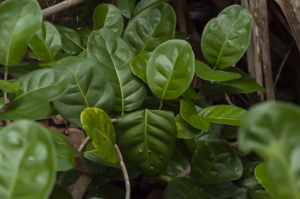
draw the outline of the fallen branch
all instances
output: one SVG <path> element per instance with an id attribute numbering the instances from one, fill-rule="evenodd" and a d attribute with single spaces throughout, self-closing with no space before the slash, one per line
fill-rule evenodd
<path id="1" fill-rule="evenodd" d="M 55 14 L 63 11 L 84 1 L 86 0 L 66 0 L 62 2 L 54 5 L 45 9 L 42 10 L 43 17 L 45 18 L 51 16 Z"/>

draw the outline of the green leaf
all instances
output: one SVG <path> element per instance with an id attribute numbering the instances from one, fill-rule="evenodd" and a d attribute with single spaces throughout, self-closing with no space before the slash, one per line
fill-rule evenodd
<path id="1" fill-rule="evenodd" d="M 170 0 L 141 0 L 136 6 L 134 10 L 134 16 L 138 14 L 144 10 L 150 7 L 150 6 L 154 6 L 158 4 L 164 3 Z"/>
<path id="2" fill-rule="evenodd" d="M 165 190 L 163 197 L 163 199 L 205 199 L 207 198 L 203 190 L 199 189 L 198 188 L 197 184 L 193 183 L 190 179 L 186 178 L 177 178 L 168 184 L 168 185 Z"/>
<path id="3" fill-rule="evenodd" d="M 1 40 L 0 45 L 0 64 L 7 66 L 12 66 L 20 62 L 27 49 L 27 43 L 30 38 L 38 31 L 41 25 L 42 21 L 42 14 L 40 6 L 36 0 L 8 0 L 0 4 L 0 36 Z"/>
<path id="4" fill-rule="evenodd" d="M 220 82 L 205 82 L 205 87 L 200 91 L 203 92 L 213 92 L 224 93 L 233 94 L 246 93 L 250 93 L 258 91 L 265 93 L 265 89 L 259 85 L 256 81 L 240 69 L 236 67 L 229 67 L 223 71 L 237 73 L 241 75 L 241 77 L 242 78 L 233 80 Z"/>
<path id="5" fill-rule="evenodd" d="M 56 148 L 57 167 L 57 171 L 67 171 L 75 167 L 75 158 L 80 156 L 80 153 L 74 149 L 65 135 L 60 132 L 59 131 L 50 129 L 49 131 L 50 131 L 53 141 L 54 140 Z"/>
<path id="6" fill-rule="evenodd" d="M 117 0 L 117 4 L 122 13 L 126 18 L 130 19 L 134 9 L 135 5 L 135 0 Z"/>
<path id="7" fill-rule="evenodd" d="M 146 9 L 141 12 L 130 21 L 125 29 L 123 38 L 132 48 L 136 54 L 140 53 L 151 52 L 159 45 L 168 40 L 173 39 L 175 31 L 176 21 L 175 13 L 172 7 L 168 4 L 159 4 L 150 7 Z"/>
<path id="8" fill-rule="evenodd" d="M 114 147 L 116 143 L 116 135 L 114 127 L 109 117 L 103 110 L 96 108 L 86 108 L 81 114 L 81 122 L 87 134 L 92 140 L 95 147 L 103 158 L 107 161 L 114 164 L 120 162 L 120 161 L 119 157 L 114 148 Z"/>
<path id="9" fill-rule="evenodd" d="M 192 126 L 197 129 L 201 129 L 201 130 L 209 128 L 210 122 L 196 115 L 196 110 L 195 106 L 192 101 L 185 97 L 181 99 L 180 104 L 180 113 L 183 119 L 187 122 Z"/>
<path id="10" fill-rule="evenodd" d="M 274 195 L 272 190 L 272 186 L 269 178 L 267 174 L 267 167 L 266 163 L 262 163 L 257 166 L 256 165 L 255 172 L 255 176 L 257 179 L 262 185 L 270 195 Z"/>
<path id="11" fill-rule="evenodd" d="M 66 92 L 60 97 L 56 100 L 52 101 L 55 108 L 65 119 L 74 124 L 81 127 L 80 116 L 81 112 L 87 107 L 95 107 L 100 108 L 104 110 L 109 113 L 113 109 L 115 96 L 114 95 L 113 89 L 103 70 L 94 62 L 86 58 L 76 57 L 67 57 L 56 62 L 54 68 L 62 70 L 67 77 L 71 84 Z"/>
<path id="12" fill-rule="evenodd" d="M 185 121 L 181 115 L 182 114 L 177 114 L 176 118 L 175 119 L 177 130 L 177 138 L 190 139 L 195 137 L 201 133 L 201 130 L 195 128 Z"/>
<path id="13" fill-rule="evenodd" d="M 251 13 L 245 8 L 239 5 L 233 5 L 224 9 L 217 17 L 210 20 L 206 25 L 203 31 L 201 41 L 201 47 L 203 54 L 206 59 L 212 66 L 224 69 L 236 63 L 243 55 L 247 49 L 249 45 L 251 36 L 251 32 L 253 19 Z"/>
<path id="14" fill-rule="evenodd" d="M 82 47 L 87 48 L 87 44 L 88 38 L 90 34 L 92 31 L 93 30 L 88 29 L 90 28 L 85 27 L 81 29 L 77 32 L 81 35 L 82 39 Z"/>
<path id="15" fill-rule="evenodd" d="M 53 189 L 51 194 L 49 198 L 50 199 L 73 199 L 72 195 L 70 194 L 68 190 L 67 190 L 61 186 L 57 184 L 55 184 L 54 189 Z"/>
<path id="16" fill-rule="evenodd" d="M 58 25 L 54 26 L 56 27 L 60 34 L 62 44 L 62 48 L 66 53 L 71 54 L 77 54 L 85 50 L 83 47 L 83 43 L 81 35 L 76 31 L 72 29 L 63 26 L 59 26 Z"/>
<path id="17" fill-rule="evenodd" d="M 224 70 L 214 70 L 204 63 L 197 60 L 195 60 L 195 71 L 198 76 L 205 80 L 212 81 L 227 81 L 241 78 L 241 75 L 237 73 L 222 71 Z"/>
<path id="18" fill-rule="evenodd" d="M 8 74 L 11 74 L 20 76 L 30 72 L 41 68 L 38 64 L 40 63 L 38 62 L 21 62 L 23 63 L 19 63 L 13 66 L 8 67 Z M 4 73 L 4 71 L 5 67 L 1 67 L 3 68 L 0 68 L 0 72 L 3 73 Z"/>
<path id="19" fill-rule="evenodd" d="M 189 99 L 196 99 L 194 100 L 198 99 L 202 99 L 201 98 L 198 94 L 199 93 L 195 92 L 193 88 L 189 87 L 188 87 L 186 91 L 182 94 L 183 96 Z"/>
<path id="20" fill-rule="evenodd" d="M 167 100 L 171 100 L 177 98 L 186 91 L 190 84 L 193 78 L 194 74 L 195 67 L 194 62 L 194 54 L 192 49 L 189 43 L 185 41 L 181 40 L 171 40 L 162 44 L 155 49 L 152 54 L 147 64 L 147 72 L 146 70 L 147 80 L 148 84 L 151 90 L 155 95 L 161 99 Z"/>
<path id="21" fill-rule="evenodd" d="M 236 159 L 235 170 L 234 171 L 229 178 L 230 182 L 231 181 L 237 180 L 241 178 L 243 174 L 243 165 L 241 159 L 237 156 L 236 155 Z"/>
<path id="22" fill-rule="evenodd" d="M 121 112 L 128 111 L 132 111 L 139 107 L 143 102 L 146 97 L 147 93 L 147 88 L 145 84 L 139 79 L 133 75 L 130 69 L 130 62 L 135 53 L 131 49 L 125 41 L 113 32 L 107 29 L 100 29 L 98 33 L 94 32 L 90 35 L 88 45 L 88 50 L 87 57 L 98 63 L 99 66 L 104 70 L 106 74 L 113 86 L 114 91 L 116 96 L 116 103 L 113 111 Z"/>
<path id="23" fill-rule="evenodd" d="M 215 199 L 221 199 L 229 197 L 231 199 L 233 198 L 231 196 L 236 192 L 238 187 L 234 185 L 231 181 L 227 180 L 221 180 L 217 182 L 216 183 L 211 185 L 205 186 L 203 188 L 208 197 L 208 198 Z"/>
<path id="24" fill-rule="evenodd" d="M 249 190 L 252 190 L 263 189 L 262 185 L 261 184 L 256 178 L 254 174 L 254 171 L 257 165 L 258 165 L 262 162 L 256 161 L 250 163 L 245 166 L 242 178 L 239 180 L 240 182 L 239 184 L 243 187 Z"/>
<path id="25" fill-rule="evenodd" d="M 240 149 L 244 152 L 254 151 L 266 161 L 266 175 L 268 176 L 271 183 L 271 188 L 273 196 L 277 199 L 292 198 L 300 198 L 299 184 L 297 182 L 300 178 L 300 174 L 299 172 L 300 168 L 298 159 L 296 157 L 298 153 L 299 149 L 300 136 L 299 131 L 300 125 L 298 119 L 300 116 L 300 107 L 291 104 L 280 102 L 267 102 L 256 105 L 251 108 L 241 124 L 238 134 L 238 140 Z"/>
<path id="26" fill-rule="evenodd" d="M 273 198 L 267 191 L 263 190 L 249 190 L 249 194 L 251 195 L 252 199 L 273 199 Z"/>
<path id="27" fill-rule="evenodd" d="M 239 126 L 241 121 L 247 113 L 247 111 L 241 108 L 235 106 L 227 105 L 213 105 L 215 106 L 210 106 L 203 109 L 198 113 L 198 117 L 199 116 L 210 122 L 225 124 L 236 126 Z"/>
<path id="28" fill-rule="evenodd" d="M 3 92 L 14 93 L 18 93 L 20 88 L 20 86 L 18 82 L 14 82 L 17 80 L 7 80 L 9 81 L 0 80 L 0 88 Z"/>
<path id="29" fill-rule="evenodd" d="M 120 199 L 125 198 L 125 191 L 119 187 L 115 185 L 111 184 L 107 184 L 103 186 L 96 189 L 91 190 L 88 194 L 87 192 L 85 199 Z"/>
<path id="30" fill-rule="evenodd" d="M 122 14 L 119 8 L 111 4 L 104 3 L 102 4 L 101 4 L 95 9 L 94 14 L 93 16 L 95 29 L 98 30 L 102 28 L 105 28 L 110 30 L 116 33 L 117 35 L 121 35 L 122 31 L 123 31 L 124 25 Z"/>
<path id="31" fill-rule="evenodd" d="M 57 98 L 63 94 L 68 88 L 70 84 L 69 78 L 68 80 L 62 71 L 55 69 L 39 69 L 41 70 L 36 70 L 26 74 L 20 77 L 17 81 L 20 85 L 20 90 L 19 92 L 14 99 L 15 100 L 22 97 L 27 96 L 34 98 L 43 98 L 49 100 L 47 101 L 51 101 Z"/>
<path id="32" fill-rule="evenodd" d="M 140 53 L 132 58 L 130 63 L 130 67 L 133 74 L 141 79 L 146 83 L 147 83 L 146 72 L 146 67 L 151 55 L 151 53 Z"/>
<path id="33" fill-rule="evenodd" d="M 251 199 L 251 198 L 248 193 L 247 189 L 240 187 L 238 188 L 237 188 L 234 194 L 226 198 L 227 199 Z"/>
<path id="34" fill-rule="evenodd" d="M 40 30 L 30 39 L 28 44 L 29 46 L 39 58 L 46 62 L 52 62 L 56 60 L 58 60 L 57 59 L 62 47 L 62 44 L 59 32 L 58 31 L 55 27 L 55 26 L 48 22 L 44 21 Z"/>
<path id="35" fill-rule="evenodd" d="M 56 171 L 55 148 L 48 130 L 39 124 L 25 120 L 21 120 L 13 123 L 7 126 L 0 131 L 0 152 L 1 156 L 0 169 L 2 171 L 0 174 L 0 198 L 7 199 L 23 198 L 26 199 L 32 198 L 47 199 L 51 192 L 56 179 Z"/>
<path id="36" fill-rule="evenodd" d="M 117 142 L 122 152 L 134 166 L 143 172 L 149 175 L 155 175 L 162 171 L 168 164 L 172 157 L 174 151 L 176 139 L 176 125 L 174 121 L 173 113 L 168 111 L 149 110 L 145 110 L 139 111 L 124 115 L 118 118 L 115 123 L 115 126 L 117 134 Z"/>
<path id="37" fill-rule="evenodd" d="M 211 185 L 215 183 L 220 180 L 224 180 L 229 178 L 235 170 L 236 158 L 235 152 L 227 142 L 223 140 L 215 139 L 216 140 L 202 141 L 198 141 L 198 147 L 197 151 L 193 156 L 191 164 L 191 174 L 197 181 L 203 185 Z"/>
<path id="38" fill-rule="evenodd" d="M 3 108 L 5 104 L 4 99 L 2 96 L 0 99 L 0 109 L 2 109 Z"/>

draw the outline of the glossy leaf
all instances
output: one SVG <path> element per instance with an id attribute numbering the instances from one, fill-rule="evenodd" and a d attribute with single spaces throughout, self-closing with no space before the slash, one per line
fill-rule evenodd
<path id="1" fill-rule="evenodd" d="M 195 69 L 194 62 L 194 54 L 192 49 L 189 43 L 185 41 L 181 40 L 171 40 L 162 44 L 155 49 L 152 54 L 148 62 L 146 71 L 147 79 L 148 84 L 151 90 L 155 95 L 161 99 L 167 100 L 171 100 L 177 98 L 186 91 L 190 84 L 193 78 Z"/>
<path id="2" fill-rule="evenodd" d="M 265 93 L 265 89 L 259 85 L 256 81 L 247 74 L 240 69 L 236 67 L 229 67 L 222 71 L 237 73 L 241 75 L 241 78 L 233 80 L 220 82 L 205 82 L 206 86 L 200 91 L 203 92 L 211 92 L 226 93 L 231 94 L 246 93 L 250 93 L 258 91 Z"/>
<path id="3" fill-rule="evenodd" d="M 56 148 L 57 167 L 57 171 L 67 171 L 75 167 L 75 158 L 80 156 L 80 153 L 74 149 L 65 135 L 60 132 L 56 130 L 51 130 L 50 128 L 49 132 L 50 131 L 53 141 L 54 140 Z"/>
<path id="4" fill-rule="evenodd" d="M 262 163 L 256 167 L 255 170 L 255 176 L 260 183 L 261 183 L 268 193 L 270 193 L 270 195 L 273 195 L 272 186 L 269 178 L 267 174 L 267 168 L 266 163 Z"/>
<path id="5" fill-rule="evenodd" d="M 117 0 L 117 4 L 122 13 L 126 18 L 130 19 L 134 9 L 135 5 L 135 0 Z"/>
<path id="6" fill-rule="evenodd" d="M 208 198 L 217 199 L 221 199 L 229 197 L 231 199 L 234 197 L 231 197 L 237 190 L 238 187 L 234 185 L 231 181 L 227 180 L 221 180 L 217 182 L 216 183 L 211 185 L 205 186 L 202 188 L 204 189 L 206 194 L 207 194 Z"/>
<path id="7" fill-rule="evenodd" d="M 114 147 L 116 143 L 116 135 L 114 127 L 108 115 L 102 109 L 94 108 L 86 108 L 81 114 L 81 122 L 88 136 L 92 139 L 93 143 L 93 144 L 100 154 L 105 160 L 111 163 L 117 163 L 120 161 L 119 157 L 114 148 Z"/>
<path id="8" fill-rule="evenodd" d="M 273 198 L 267 191 L 263 190 L 250 190 L 249 193 L 251 195 L 252 199 L 273 199 Z"/>
<path id="9" fill-rule="evenodd" d="M 40 69 L 42 68 L 38 66 L 39 62 L 21 62 L 23 63 L 19 63 L 13 66 L 8 67 L 8 74 L 11 74 L 20 76 L 35 70 Z M 3 66 L 1 69 L 0 67 L 0 72 L 3 73 L 5 68 Z"/>
<path id="10" fill-rule="evenodd" d="M 51 194 L 49 198 L 50 199 L 73 199 L 72 194 L 71 196 L 70 192 L 61 186 L 57 184 L 55 184 L 54 189 L 53 189 Z"/>
<path id="11" fill-rule="evenodd" d="M 224 180 L 229 178 L 234 171 L 235 170 L 236 156 L 234 151 L 231 147 L 227 142 L 223 140 L 215 139 L 216 140 L 202 141 L 198 141 L 198 148 L 192 159 L 191 168 L 191 174 L 197 181 L 203 185 L 211 185 L 215 183 L 220 180 Z"/>
<path id="12" fill-rule="evenodd" d="M 170 0 L 141 0 L 136 6 L 134 10 L 134 16 L 141 12 L 142 11 L 150 7 L 150 6 L 154 6 L 158 4 L 164 3 Z"/>
<path id="13" fill-rule="evenodd" d="M 16 100 L 25 96 L 40 98 L 44 98 L 50 101 L 57 98 L 65 92 L 68 88 L 70 84 L 70 82 L 66 77 L 62 71 L 55 69 L 39 69 L 41 70 L 36 70 L 26 74 L 20 77 L 17 81 L 20 85 L 20 90 L 19 92 L 14 99 L 15 100 Z"/>
<path id="14" fill-rule="evenodd" d="M 125 41 L 121 38 L 111 31 L 107 29 L 100 29 L 97 34 L 95 31 L 90 36 L 88 44 L 88 49 L 87 57 L 98 63 L 99 66 L 104 70 L 106 74 L 113 86 L 114 91 L 116 96 L 116 102 L 114 110 L 120 112 L 128 111 L 132 111 L 139 107 L 143 102 L 146 97 L 147 93 L 147 89 L 145 84 L 139 79 L 133 75 L 130 69 L 130 63 L 131 59 L 134 55 L 134 53 Z"/>
<path id="15" fill-rule="evenodd" d="M 229 178 L 229 180 L 233 181 L 236 180 L 240 179 L 242 177 L 243 173 L 243 165 L 241 159 L 237 156 L 236 155 L 236 160 L 235 169 L 234 171 Z"/>
<path id="16" fill-rule="evenodd" d="M 177 130 L 177 138 L 190 139 L 195 137 L 201 133 L 201 130 L 195 128 L 188 123 L 182 118 L 181 114 L 177 114 L 176 118 L 175 119 Z"/>
<path id="17" fill-rule="evenodd" d="M 203 109 L 198 113 L 198 117 L 199 116 L 210 122 L 225 124 L 237 126 L 239 126 L 240 123 L 244 117 L 247 113 L 247 111 L 241 108 L 235 106 L 227 105 L 213 105 L 215 106 L 210 106 Z"/>
<path id="18" fill-rule="evenodd" d="M 58 25 L 54 26 L 56 27 L 60 34 L 62 44 L 62 48 L 66 53 L 71 54 L 77 54 L 85 50 L 83 47 L 83 43 L 81 35 L 76 31 L 72 29 L 63 26 L 59 26 Z"/>
<path id="19" fill-rule="evenodd" d="M 194 91 L 195 90 L 190 87 L 188 87 L 188 88 L 182 95 L 187 98 L 190 99 L 196 99 L 194 100 L 198 99 L 202 99 L 201 98 L 198 94 L 198 93 Z"/>
<path id="20" fill-rule="evenodd" d="M 193 183 L 190 179 L 186 178 L 178 178 L 176 179 L 175 179 L 171 182 L 168 185 L 164 193 L 163 199 L 188 199 L 205 199 L 207 198 L 203 190 L 198 189 L 197 185 Z"/>
<path id="21" fill-rule="evenodd" d="M 258 165 L 262 162 L 256 161 L 248 164 L 244 167 L 244 171 L 242 177 L 239 181 L 240 181 L 240 185 L 248 190 L 254 190 L 263 189 L 263 187 L 259 181 L 256 178 L 254 174 L 254 171 L 257 165 Z"/>
<path id="22" fill-rule="evenodd" d="M 149 59 L 151 55 L 151 53 L 140 53 L 132 58 L 130 63 L 130 67 L 133 74 L 141 79 L 146 83 L 147 83 L 146 71 L 146 67 Z"/>
<path id="23" fill-rule="evenodd" d="M 151 52 L 159 45 L 168 40 L 173 39 L 175 31 L 176 21 L 175 13 L 172 7 L 168 4 L 157 4 L 146 9 L 141 12 L 130 21 L 127 26 L 124 32 L 123 38 L 132 48 L 136 54 L 141 53 Z"/>
<path id="24" fill-rule="evenodd" d="M 82 39 L 82 47 L 87 48 L 87 43 L 90 33 L 91 35 L 92 30 L 91 30 L 88 28 L 85 27 L 81 29 L 77 32 L 81 35 Z"/>
<path id="25" fill-rule="evenodd" d="M 40 30 L 30 39 L 28 44 L 29 46 L 39 58 L 46 62 L 51 62 L 56 61 L 61 50 L 62 46 L 60 35 L 58 31 L 55 27 L 55 26 L 48 22 L 44 21 Z"/>
<path id="26" fill-rule="evenodd" d="M 0 39 L 0 64 L 7 66 L 12 66 L 20 62 L 27 49 L 27 43 L 30 38 L 38 31 L 41 25 L 42 21 L 42 14 L 40 6 L 36 0 L 10 0 L 1 3 L 0 8 Z"/>
<path id="27" fill-rule="evenodd" d="M 118 118 L 115 123 L 115 126 L 117 134 L 117 142 L 122 152 L 134 166 L 143 172 L 149 175 L 155 175 L 162 171 L 168 164 L 172 157 L 175 146 L 176 138 L 176 125 L 174 121 L 173 113 L 168 111 L 149 110 L 145 110 L 139 111 L 124 115 Z"/>
<path id="28" fill-rule="evenodd" d="M 240 187 L 238 188 L 237 188 L 234 194 L 226 198 L 227 199 L 252 199 L 249 195 L 247 189 Z"/>
<path id="29" fill-rule="evenodd" d="M 111 4 L 104 3 L 102 4 L 101 4 L 95 9 L 93 18 L 94 20 L 94 25 L 96 30 L 103 28 L 109 29 L 110 30 L 114 32 L 118 35 L 121 35 L 124 26 L 123 17 L 121 12 L 120 9 L 115 6 Z M 124 1 L 126 0 L 121 0 Z"/>
<path id="30" fill-rule="evenodd" d="M 51 192 L 56 179 L 56 170 L 55 149 L 48 130 L 39 124 L 25 120 L 21 120 L 13 123 L 7 126 L 0 131 L 0 152 L 1 156 L 0 169 L 2 171 L 0 174 L 0 198 L 7 199 L 13 199 L 18 198 L 27 199 L 34 198 L 47 199 Z"/>
<path id="31" fill-rule="evenodd" d="M 81 112 L 87 107 L 95 107 L 100 108 L 104 110 L 109 113 L 113 109 L 115 96 L 114 95 L 113 89 L 103 70 L 100 69 L 96 63 L 86 58 L 76 57 L 68 57 L 58 61 L 55 65 L 54 68 L 62 70 L 67 77 L 67 78 L 71 83 L 67 91 L 63 95 L 53 102 L 55 108 L 65 119 L 74 124 L 81 127 L 80 116 Z"/>
<path id="32" fill-rule="evenodd" d="M 251 36 L 251 32 L 253 19 L 251 13 L 245 8 L 239 5 L 233 5 L 224 9 L 217 17 L 210 20 L 206 25 L 203 31 L 201 41 L 201 47 L 203 54 L 206 59 L 212 66 L 224 69 L 236 63 L 243 55 L 247 49 L 249 45 Z"/>
<path id="33" fill-rule="evenodd" d="M 192 101 L 185 97 L 181 99 L 180 104 L 180 113 L 183 119 L 186 121 L 192 126 L 197 129 L 201 129 L 201 130 L 209 128 L 210 122 L 196 115 L 196 109 Z"/>
<path id="34" fill-rule="evenodd" d="M 244 152 L 254 151 L 264 159 L 266 163 L 266 175 L 268 176 L 271 183 L 271 188 L 274 198 L 282 199 L 287 198 L 300 198 L 299 184 L 297 182 L 300 178 L 299 174 L 300 166 L 298 159 L 296 157 L 299 150 L 299 143 L 300 139 L 298 118 L 300 117 L 300 111 L 299 107 L 291 104 L 279 102 L 266 102 L 252 107 L 247 115 L 244 119 L 238 132 L 238 140 L 240 148 Z"/>
<path id="35" fill-rule="evenodd" d="M 4 91 L 2 92 L 14 93 L 18 93 L 20 88 L 20 86 L 18 82 L 15 82 L 15 80 L 11 80 L 3 81 L 5 80 L 0 80 L 0 90 Z"/>
<path id="36" fill-rule="evenodd" d="M 241 75 L 237 73 L 232 72 L 228 72 L 221 70 L 214 70 L 204 63 L 197 60 L 195 60 L 195 71 L 198 76 L 205 80 L 212 81 L 227 81 L 241 78 Z"/>

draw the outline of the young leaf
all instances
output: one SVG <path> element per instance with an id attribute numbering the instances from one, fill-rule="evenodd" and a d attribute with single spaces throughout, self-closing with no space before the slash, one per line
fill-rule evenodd
<path id="1" fill-rule="evenodd" d="M 198 148 L 192 159 L 191 166 L 191 174 L 197 181 L 203 185 L 211 185 L 215 183 L 220 180 L 224 180 L 229 178 L 235 169 L 236 156 L 234 151 L 231 147 L 227 142 L 223 140 L 215 139 L 216 140 L 202 141 L 198 141 Z"/>
<path id="2" fill-rule="evenodd" d="M 102 4 L 101 4 L 95 9 L 94 14 L 93 16 L 95 29 L 98 30 L 102 28 L 105 28 L 110 30 L 114 32 L 118 35 L 121 35 L 122 31 L 123 31 L 124 25 L 122 14 L 119 8 L 111 4 L 104 3 Z M 126 0 L 121 0 L 124 1 Z"/>
<path id="3" fill-rule="evenodd" d="M 251 36 L 251 32 L 253 19 L 251 13 L 245 8 L 239 5 L 233 5 L 224 9 L 217 17 L 210 20 L 206 25 L 203 31 L 201 42 L 201 47 L 203 54 L 206 59 L 211 65 L 220 69 L 224 69 L 236 63 L 243 55 L 247 49 L 249 45 Z"/>
<path id="4" fill-rule="evenodd" d="M 14 93 L 18 93 L 20 88 L 20 86 L 18 82 L 15 82 L 15 80 L 7 80 L 9 81 L 0 80 L 0 90 L 4 91 L 2 92 Z"/>
<path id="5" fill-rule="evenodd" d="M 164 3 L 170 0 L 141 0 L 136 6 L 134 10 L 134 16 L 135 16 L 141 12 L 142 11 L 146 9 L 151 6 L 154 6 L 158 4 Z"/>
<path id="6" fill-rule="evenodd" d="M 67 77 L 67 79 L 71 82 L 69 87 L 67 91 L 60 97 L 56 100 L 52 101 L 55 108 L 65 119 L 74 124 L 81 127 L 80 116 L 81 112 L 87 107 L 95 107 L 100 108 L 108 112 L 112 111 L 114 104 L 115 97 L 114 93 L 113 88 L 105 74 L 101 68 L 94 62 L 86 58 L 76 57 L 67 57 L 60 60 L 55 64 L 54 68 L 62 70 Z"/>
<path id="7" fill-rule="evenodd" d="M 130 19 L 135 6 L 135 0 L 117 0 L 117 4 L 122 13 L 126 18 Z"/>
<path id="8" fill-rule="evenodd" d="M 176 115 L 175 119 L 177 130 L 177 138 L 190 139 L 195 137 L 201 133 L 201 130 L 195 128 L 185 121 L 181 115 L 182 114 L 177 114 L 177 117 Z"/>
<path id="9" fill-rule="evenodd" d="M 206 195 L 203 190 L 199 189 L 198 188 L 197 184 L 193 183 L 190 179 L 182 177 L 183 178 L 177 178 L 172 181 L 173 182 L 168 183 L 168 186 L 167 186 L 163 196 L 163 199 L 188 199 L 205 199 L 207 198 Z"/>
<path id="10" fill-rule="evenodd" d="M 300 198 L 299 184 L 296 183 L 300 176 L 299 169 L 300 171 L 299 161 L 295 157 L 297 156 L 299 149 L 300 136 L 299 131 L 300 125 L 298 119 L 300 116 L 300 108 L 291 104 L 279 102 L 267 102 L 256 105 L 251 108 L 241 124 L 241 126 L 238 132 L 238 140 L 240 148 L 243 152 L 255 151 L 259 155 L 265 160 L 267 169 L 266 175 L 270 178 L 269 179 L 273 196 L 278 199 L 291 198 Z"/>
<path id="11" fill-rule="evenodd" d="M 53 140 L 54 140 L 56 148 L 57 170 L 58 171 L 66 171 L 71 170 L 74 166 L 75 168 L 75 158 L 80 156 L 80 153 L 74 149 L 65 135 L 60 132 L 59 131 L 50 129 L 51 130 L 49 130 Z"/>
<path id="12" fill-rule="evenodd" d="M 195 71 L 197 75 L 201 78 L 205 80 L 212 81 L 227 81 L 241 78 L 241 75 L 237 73 L 223 71 L 221 70 L 214 70 L 212 69 L 204 63 L 197 60 L 195 60 Z"/>
<path id="13" fill-rule="evenodd" d="M 149 110 L 145 110 L 139 111 L 124 115 L 118 118 L 115 123 L 115 126 L 117 134 L 117 142 L 123 154 L 136 168 L 149 175 L 155 175 L 162 171 L 168 164 L 172 157 L 174 151 L 176 139 L 176 125 L 174 121 L 173 113 L 168 111 Z"/>
<path id="14" fill-rule="evenodd" d="M 210 106 L 203 109 L 198 113 L 198 117 L 199 116 L 210 122 L 225 124 L 236 126 L 239 126 L 240 123 L 244 117 L 247 113 L 247 111 L 241 108 L 235 106 L 225 105 L 213 105 L 215 106 Z"/>
<path id="15" fill-rule="evenodd" d="M 155 49 L 152 54 L 148 62 L 146 71 L 147 79 L 148 84 L 151 90 L 155 95 L 161 99 L 166 100 L 170 100 L 174 99 L 178 97 L 186 91 L 190 84 L 194 75 L 195 66 L 194 61 L 194 54 L 192 49 L 189 43 L 185 41 L 181 40 L 171 40 L 162 44 Z"/>
<path id="16" fill-rule="evenodd" d="M 20 62 L 27 49 L 27 43 L 30 38 L 38 31 L 41 25 L 42 21 L 42 14 L 40 6 L 36 0 L 8 0 L 0 4 L 0 36 L 1 40 L 0 45 L 0 64 L 7 66 L 12 66 Z"/>
<path id="17" fill-rule="evenodd" d="M 200 91 L 203 92 L 213 92 L 224 93 L 233 94 L 246 93 L 250 93 L 258 91 L 265 93 L 265 89 L 259 85 L 256 81 L 247 74 L 240 69 L 236 67 L 230 67 L 223 70 L 227 72 L 237 73 L 241 75 L 241 78 L 233 80 L 228 81 L 216 82 L 205 82 L 205 87 Z"/>
<path id="18" fill-rule="evenodd" d="M 151 55 L 151 53 L 140 53 L 132 58 L 130 63 L 130 67 L 133 74 L 141 79 L 146 83 L 147 83 L 146 72 L 146 67 Z"/>
<path id="19" fill-rule="evenodd" d="M 81 123 L 87 134 L 92 140 L 92 142 L 95 147 L 103 158 L 107 161 L 114 164 L 120 162 L 120 161 L 119 157 L 114 148 L 114 147 L 116 143 L 116 135 L 114 127 L 109 117 L 103 110 L 96 108 L 86 108 L 81 114 Z"/>
<path id="20" fill-rule="evenodd" d="M 48 22 L 44 21 L 40 30 L 30 39 L 28 44 L 29 46 L 39 58 L 46 62 L 51 62 L 56 61 L 61 50 L 62 46 L 60 35 L 58 31 L 55 27 L 55 26 Z"/>
<path id="21" fill-rule="evenodd" d="M 133 75 L 130 69 L 130 62 L 134 54 L 134 53 L 127 43 L 123 41 L 124 40 L 110 30 L 104 28 L 99 30 L 98 29 L 98 33 L 94 32 L 89 37 L 87 57 L 98 63 L 99 66 L 105 71 L 106 75 L 109 79 L 113 86 L 114 91 L 116 96 L 116 102 L 114 110 L 120 112 L 128 111 L 132 111 L 139 107 L 143 102 L 146 97 L 147 93 L 147 89 L 145 84 L 139 79 Z"/>
<path id="22" fill-rule="evenodd" d="M 7 126 L 0 131 L 0 152 L 1 156 L 0 169 L 3 172 L 0 172 L 0 198 L 6 199 L 25 198 L 31 198 L 48 199 L 49 196 L 53 188 L 56 178 L 56 170 L 55 149 L 54 144 L 49 133 L 49 131 L 39 124 L 25 120 L 17 121 Z"/>
<path id="23" fill-rule="evenodd" d="M 185 97 L 180 101 L 180 113 L 183 119 L 189 123 L 192 126 L 197 129 L 201 129 L 201 130 L 209 128 L 210 122 L 196 115 L 196 109 L 192 101 Z"/>
<path id="24" fill-rule="evenodd" d="M 71 54 L 77 54 L 85 50 L 83 47 L 83 43 L 81 35 L 76 31 L 72 29 L 63 26 L 59 26 L 58 25 L 54 26 L 56 27 L 60 34 L 62 43 L 62 48 L 66 53 Z"/>
<path id="25" fill-rule="evenodd" d="M 151 52 L 159 45 L 164 42 L 168 40 L 173 39 L 175 31 L 176 21 L 175 13 L 172 7 L 168 4 L 157 4 L 159 5 L 149 7 L 141 12 L 130 21 L 124 32 L 124 39 L 132 48 L 136 54 L 146 52 Z"/>

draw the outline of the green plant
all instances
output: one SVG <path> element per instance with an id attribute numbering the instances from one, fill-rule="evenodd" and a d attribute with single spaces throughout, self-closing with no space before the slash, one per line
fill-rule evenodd
<path id="1" fill-rule="evenodd" d="M 51 117 L 59 113 L 69 122 L 86 131 L 85 147 L 82 154 L 91 164 L 87 164 L 93 172 L 92 163 L 105 172 L 96 173 L 97 177 L 121 178 L 111 173 L 119 174 L 121 168 L 124 175 L 126 186 L 126 198 L 130 197 L 129 180 L 142 173 L 152 176 L 151 183 L 168 183 L 164 198 L 259 198 L 263 195 L 270 197 L 254 176 L 253 170 L 257 163 L 248 164 L 245 158 L 226 139 L 226 130 L 232 131 L 231 126 L 238 126 L 247 113 L 243 108 L 227 105 L 210 105 L 199 95 L 208 92 L 235 93 L 247 93 L 265 90 L 239 68 L 232 67 L 244 54 L 249 44 L 252 25 L 252 17 L 250 12 L 238 5 L 228 7 L 208 23 L 202 34 L 201 47 L 209 65 L 195 60 L 193 51 L 189 43 L 183 40 L 174 39 L 176 20 L 173 8 L 163 0 L 142 0 L 135 6 L 134 0 L 118 1 L 118 8 L 110 4 L 101 4 L 95 9 L 94 18 L 95 31 L 85 29 L 78 31 L 44 22 L 36 0 L 7 0 L 0 5 L 0 59 L 5 77 L 0 86 L 4 93 L 3 106 L 9 92 L 10 104 L 0 116 L 2 120 L 22 120 L 6 126 L 0 132 L 1 137 L 0 160 L 1 172 L 14 163 L 13 169 L 0 173 L 0 197 L 5 199 L 16 198 L 21 194 L 26 198 L 48 198 L 53 187 L 56 172 L 68 170 L 75 166 L 74 159 L 80 154 L 73 150 L 63 135 L 54 131 L 50 131 L 31 121 Z M 195 93 L 191 83 L 195 72 L 202 79 L 203 85 L 199 93 Z M 24 55 L 27 45 L 34 51 L 29 56 L 41 61 L 37 62 L 19 63 Z M 15 81 L 7 79 L 7 74 L 16 74 L 22 76 Z M 56 184 L 52 194 L 66 191 Z M 123 32 L 124 24 L 122 14 L 130 20 Z M 36 160 L 41 169 L 36 170 L 35 164 L 30 161 Z M 20 179 L 21 172 L 30 173 Z M 35 192 L 38 185 L 41 192 Z M 12 155 L 15 162 L 10 164 Z M 180 103 L 172 100 L 180 98 Z M 91 193 L 86 197 L 96 196 Z M 227 125 L 224 129 L 220 124 Z M 35 175 L 36 181 L 31 180 Z"/>

